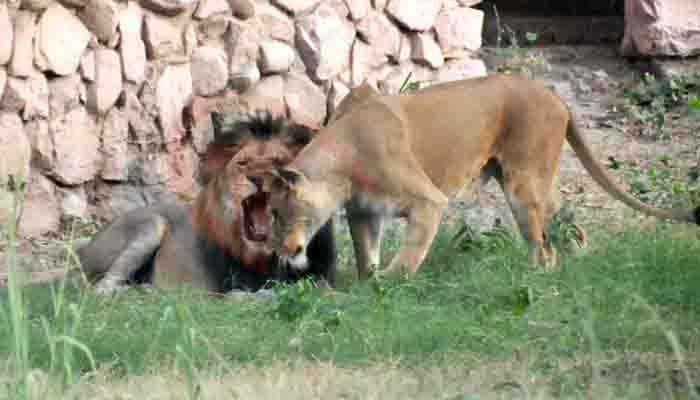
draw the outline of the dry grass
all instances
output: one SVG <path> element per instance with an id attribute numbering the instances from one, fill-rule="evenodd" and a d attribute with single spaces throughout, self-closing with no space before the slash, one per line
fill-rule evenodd
<path id="1" fill-rule="evenodd" d="M 339 366 L 331 362 L 317 362 L 304 360 L 278 361 L 264 367 L 249 364 L 219 372 L 209 371 L 191 381 L 186 375 L 157 368 L 141 375 L 116 376 L 106 368 L 85 376 L 62 395 L 60 399 L 129 400 L 168 400 L 197 398 L 211 400 L 227 399 L 286 400 L 341 399 L 384 400 L 413 399 L 448 400 L 521 398 L 534 399 L 553 399 L 557 387 L 564 385 L 575 385 L 592 374 L 596 377 L 588 384 L 582 384 L 577 393 L 587 398 L 619 399 L 687 398 L 685 374 L 689 372 L 691 380 L 697 381 L 700 363 L 698 358 L 678 360 L 656 353 L 613 354 L 594 360 L 588 355 L 583 355 L 575 361 L 556 362 L 548 373 L 535 373 L 527 355 L 517 354 L 511 360 L 496 362 L 479 362 L 478 357 L 461 357 L 440 367 L 405 368 L 396 363 L 375 363 L 365 366 Z M 49 376 L 35 369 L 29 379 L 34 382 L 27 399 L 59 399 L 55 394 L 60 392 L 56 383 L 49 381 Z"/>

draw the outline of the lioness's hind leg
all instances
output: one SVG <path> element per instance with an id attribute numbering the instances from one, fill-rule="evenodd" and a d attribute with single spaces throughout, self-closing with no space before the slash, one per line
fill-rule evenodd
<path id="1" fill-rule="evenodd" d="M 446 204 L 435 204 L 422 202 L 421 204 L 412 208 L 409 212 L 407 223 L 405 236 L 397 253 L 392 260 L 389 266 L 382 274 L 395 275 L 400 274 L 408 278 L 413 277 L 422 263 L 431 245 L 438 230 L 443 210 Z"/>
<path id="2" fill-rule="evenodd" d="M 522 236 L 528 242 L 528 256 L 530 263 L 535 264 L 554 260 L 547 260 L 547 256 L 544 249 L 544 224 L 547 199 L 538 199 L 538 193 L 534 184 L 524 175 L 522 180 L 514 176 L 504 182 L 504 191 L 512 212 Z"/>
<path id="3" fill-rule="evenodd" d="M 136 230 L 133 235 L 128 244 L 115 260 L 102 278 L 95 286 L 96 292 L 100 294 L 108 294 L 121 289 L 132 274 L 142 267 L 148 259 L 152 257 L 161 244 L 167 232 L 167 222 L 165 218 L 156 216 L 139 226 L 140 229 Z"/>
<path id="4" fill-rule="evenodd" d="M 363 280 L 368 279 L 375 268 L 379 266 L 381 249 L 381 239 L 383 231 L 383 216 L 370 213 L 348 212 L 348 222 L 353 243 L 356 261 L 356 266 L 358 273 L 358 279 Z"/>

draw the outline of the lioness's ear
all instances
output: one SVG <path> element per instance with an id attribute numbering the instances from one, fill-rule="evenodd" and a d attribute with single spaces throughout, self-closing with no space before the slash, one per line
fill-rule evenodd
<path id="1" fill-rule="evenodd" d="M 295 169 L 287 167 L 281 167 L 275 171 L 278 177 L 284 181 L 287 185 L 292 186 L 300 182 L 304 177 L 303 173 Z"/>
<path id="2" fill-rule="evenodd" d="M 304 175 L 299 171 L 291 168 L 283 167 L 268 171 L 268 173 L 264 180 L 263 190 L 269 192 L 281 190 L 288 190 L 293 189 L 295 184 L 304 179 Z"/>
<path id="3" fill-rule="evenodd" d="M 223 114 L 219 112 L 214 111 L 210 113 L 211 120 L 214 132 L 214 137 L 216 138 L 222 133 L 224 121 L 224 116 Z"/>

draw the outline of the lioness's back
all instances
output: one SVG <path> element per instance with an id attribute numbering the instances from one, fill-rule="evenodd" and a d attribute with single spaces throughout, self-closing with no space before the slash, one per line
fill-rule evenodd
<path id="1" fill-rule="evenodd" d="M 547 147 L 547 140 L 555 144 L 564 139 L 569 112 L 561 99 L 541 82 L 519 75 L 495 74 L 483 77 L 439 84 L 409 95 L 401 96 L 380 96 L 378 101 L 385 104 L 402 122 L 404 134 L 414 156 L 437 187 L 449 194 L 461 187 L 466 176 L 473 176 L 491 158 L 501 159 L 506 158 L 514 159 L 513 152 Z"/>

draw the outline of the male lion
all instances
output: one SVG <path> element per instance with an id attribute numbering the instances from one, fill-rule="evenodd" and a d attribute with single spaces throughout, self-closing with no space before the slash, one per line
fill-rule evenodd
<path id="1" fill-rule="evenodd" d="M 351 108 L 340 106 L 336 117 L 288 166 L 275 170 L 266 182 L 272 192 L 271 206 L 274 217 L 274 242 L 279 254 L 294 267 L 303 268 L 303 255 L 311 237 L 339 207 L 345 206 L 355 248 L 358 272 L 361 278 L 367 278 L 371 266 L 378 265 L 382 220 L 389 215 L 407 218 L 406 238 L 384 273 L 391 274 L 403 271 L 410 277 L 416 273 L 436 234 L 442 213 L 450 198 L 459 194 L 478 176 L 485 180 L 495 177 L 503 189 L 521 233 L 528 243 L 530 263 L 548 262 L 550 257 L 543 246 L 543 224 L 553 211 L 551 187 L 565 139 L 594 179 L 614 197 L 635 209 L 653 216 L 698 223 L 700 209 L 660 209 L 644 204 L 627 193 L 612 180 L 585 143 L 567 106 L 555 93 L 540 82 L 516 75 L 496 74 L 484 77 L 447 83 L 414 94 L 395 96 L 357 95 Z"/>
<path id="2" fill-rule="evenodd" d="M 201 175 L 205 185 L 191 207 L 178 204 L 160 204 L 134 210 L 119 217 L 97 234 L 91 242 L 76 251 L 88 280 L 96 282 L 96 290 L 101 293 L 111 292 L 130 282 L 151 283 L 156 287 L 167 288 L 185 285 L 220 293 L 234 289 L 257 290 L 269 280 L 292 280 L 307 275 L 327 284 L 334 284 L 335 248 L 332 221 L 325 224 L 311 242 L 307 251 L 308 269 L 302 272 L 290 269 L 276 257 L 270 245 L 270 223 L 267 205 L 270 194 L 262 191 L 260 171 L 287 164 L 311 139 L 312 131 L 305 126 L 287 123 L 285 118 L 263 113 L 248 115 L 246 119 L 233 123 L 227 114 L 211 113 L 216 138 L 207 149 Z"/>

